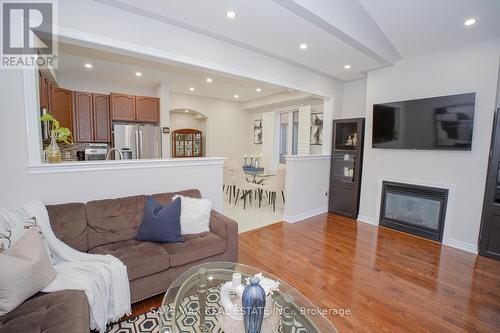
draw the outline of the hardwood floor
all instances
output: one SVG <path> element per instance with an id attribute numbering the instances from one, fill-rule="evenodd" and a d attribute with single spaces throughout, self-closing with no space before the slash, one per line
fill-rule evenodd
<path id="1" fill-rule="evenodd" d="M 474 255 L 423 239 L 381 227 L 376 227 L 331 214 L 325 214 L 295 224 L 279 223 L 239 235 L 239 262 L 256 267 L 275 275 L 295 287 L 320 308 L 350 309 L 351 314 L 343 317 L 330 315 L 328 319 L 342 332 L 500 332 L 500 262 Z M 133 307 L 136 315 L 139 307 L 146 309 L 159 304 L 161 297 Z"/>

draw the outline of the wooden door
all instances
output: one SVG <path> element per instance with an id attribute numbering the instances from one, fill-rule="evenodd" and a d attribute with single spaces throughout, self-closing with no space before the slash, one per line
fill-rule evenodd
<path id="1" fill-rule="evenodd" d="M 109 95 L 101 94 L 93 94 L 93 108 L 94 130 L 94 142 L 111 142 L 111 133 L 110 110 L 110 106 Z"/>
<path id="2" fill-rule="evenodd" d="M 92 94 L 85 92 L 74 92 L 74 137 L 76 142 L 94 142 L 94 123 Z"/>
<path id="3" fill-rule="evenodd" d="M 485 194 L 483 207 L 483 211 L 479 242 L 479 254 L 499 260 L 500 260 L 500 118 L 500 108 L 498 108 L 495 118 L 493 129 L 492 141 L 490 151 L 490 156 Z"/>
<path id="4" fill-rule="evenodd" d="M 142 122 L 159 123 L 160 119 L 159 112 L 159 98 L 140 96 L 136 96 L 135 103 L 136 101 L 136 120 Z"/>
<path id="5" fill-rule="evenodd" d="M 72 120 L 72 108 L 73 104 L 72 99 L 73 93 L 69 90 L 57 87 L 51 87 L 51 96 L 49 112 L 51 114 L 59 121 L 61 127 L 66 127 L 73 131 Z"/>
<path id="6" fill-rule="evenodd" d="M 136 121 L 136 109 L 135 96 L 131 95 L 122 94 L 116 93 L 111 93 L 111 110 L 112 120 L 123 121 Z"/>

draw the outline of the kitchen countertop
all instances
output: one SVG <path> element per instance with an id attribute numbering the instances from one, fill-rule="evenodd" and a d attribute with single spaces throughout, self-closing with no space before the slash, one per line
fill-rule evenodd
<path id="1" fill-rule="evenodd" d="M 200 157 L 198 158 L 170 158 L 148 159 L 113 160 L 78 161 L 72 161 L 50 164 L 52 163 L 41 163 L 28 165 L 27 168 L 29 174 L 44 174 L 51 173 L 74 172 L 96 171 L 105 170 L 118 170 L 140 168 L 176 167 L 183 167 L 201 165 L 222 165 L 226 157 Z"/>

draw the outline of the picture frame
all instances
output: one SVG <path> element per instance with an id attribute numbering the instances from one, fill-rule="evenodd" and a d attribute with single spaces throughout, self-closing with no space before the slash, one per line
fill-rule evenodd
<path id="1" fill-rule="evenodd" d="M 325 113 L 311 113 L 310 137 L 310 145 L 322 145 L 323 126 L 324 114 Z"/>
<path id="2" fill-rule="evenodd" d="M 258 120 L 254 120 L 254 144 L 262 144 L 262 120 L 260 119 Z"/>

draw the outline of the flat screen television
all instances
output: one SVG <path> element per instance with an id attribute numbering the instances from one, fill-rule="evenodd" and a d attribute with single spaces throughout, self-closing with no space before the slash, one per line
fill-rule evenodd
<path id="1" fill-rule="evenodd" d="M 386 149 L 447 150 L 471 150 L 473 130 L 475 103 L 475 93 L 460 94 L 379 104 L 373 104 L 373 118 L 372 147 Z"/>

